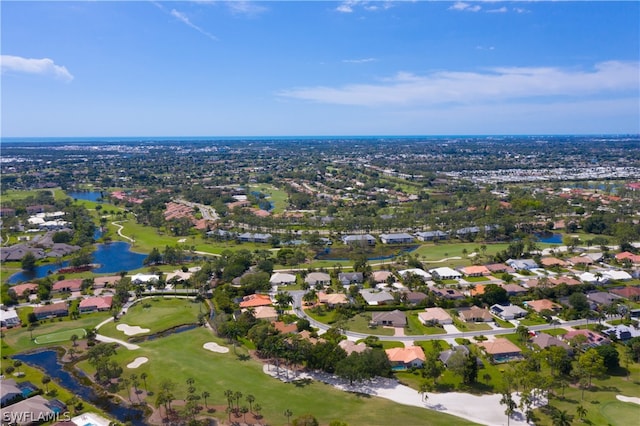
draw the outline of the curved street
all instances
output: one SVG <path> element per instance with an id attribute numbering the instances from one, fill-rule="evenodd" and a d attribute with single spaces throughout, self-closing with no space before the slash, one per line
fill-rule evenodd
<path id="1" fill-rule="evenodd" d="M 497 329 L 451 333 L 420 335 L 388 336 L 360 333 L 344 330 L 342 333 L 350 340 L 356 341 L 371 336 L 377 337 L 383 341 L 399 341 L 405 344 L 416 341 L 464 338 L 471 338 L 482 335 L 498 335 L 511 334 L 515 332 L 515 328 L 499 328 Z M 293 298 L 293 307 L 294 312 L 297 316 L 308 320 L 312 326 L 319 329 L 321 334 L 332 327 L 318 321 L 308 315 L 302 307 L 302 297 L 306 292 L 303 290 L 288 291 Z M 560 320 L 560 324 L 546 324 L 527 326 L 530 331 L 542 331 L 559 327 L 569 327 L 585 325 L 595 320 L 581 319 L 580 320 L 566 321 Z"/>

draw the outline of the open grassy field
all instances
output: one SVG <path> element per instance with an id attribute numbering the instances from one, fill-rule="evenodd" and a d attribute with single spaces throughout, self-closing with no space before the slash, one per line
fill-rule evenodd
<path id="1" fill-rule="evenodd" d="M 92 329 L 101 322 L 111 316 L 108 312 L 97 312 L 99 313 L 85 314 L 78 319 L 72 320 L 65 318 L 41 321 L 40 325 L 36 326 L 32 333 L 26 327 L 15 328 L 4 331 L 4 336 L 2 340 L 2 355 L 10 355 L 29 350 L 42 348 L 45 345 L 37 345 L 31 338 L 31 333 L 34 337 L 64 332 L 69 330 L 88 329 Z"/>
<path id="2" fill-rule="evenodd" d="M 130 326 L 138 326 L 150 330 L 140 335 L 147 335 L 157 333 L 175 327 L 182 325 L 196 323 L 200 312 L 206 313 L 207 309 L 206 305 L 181 298 L 173 298 L 153 297 L 143 299 L 132 306 L 124 317 L 123 315 L 117 323 L 111 322 L 106 324 L 99 329 L 99 333 L 110 337 L 125 340 L 129 337 L 123 332 L 116 329 L 119 324 L 126 324 Z"/>
<path id="3" fill-rule="evenodd" d="M 213 353 L 203 349 L 203 344 L 212 341 L 226 346 L 226 342 L 214 337 L 210 331 L 204 328 L 200 328 L 141 343 L 141 349 L 134 351 L 119 349 L 114 359 L 123 367 L 141 355 L 150 360 L 137 369 L 125 369 L 124 376 L 146 373 L 148 390 L 157 390 L 162 380 L 169 379 L 176 384 L 174 394 L 177 400 L 187 396 L 187 379 L 193 377 L 197 395 L 206 390 L 211 395 L 207 404 L 219 408 L 213 415 L 221 420 L 228 418 L 223 409 L 227 406 L 224 390 L 240 391 L 245 396 L 251 393 L 255 398 L 254 404 L 260 404 L 263 408 L 264 421 L 269 424 L 284 425 L 286 420 L 282 413 L 289 408 L 293 413 L 292 418 L 311 412 L 324 426 L 333 420 L 341 420 L 350 425 L 386 425 L 396 423 L 410 425 L 466 425 L 470 422 L 433 411 L 396 404 L 384 399 L 339 391 L 328 385 L 314 382 L 283 383 L 263 373 L 262 364 L 249 358 L 241 360 L 231 351 L 226 354 Z M 87 362 L 81 362 L 83 368 L 91 369 Z M 244 350 L 240 347 L 237 354 L 245 354 Z"/>
<path id="4" fill-rule="evenodd" d="M 274 205 L 274 210 L 273 208 L 272 213 L 282 213 L 288 206 L 288 194 L 283 190 L 279 189 L 272 185 L 268 184 L 249 185 L 249 191 L 258 191 L 269 196 L 268 200 Z"/>
<path id="5" fill-rule="evenodd" d="M 75 329 L 69 329 L 47 334 L 39 335 L 34 337 L 34 342 L 39 345 L 47 345 L 53 343 L 63 342 L 70 341 L 73 335 L 83 339 L 86 335 L 86 330 L 82 328 L 77 328 Z"/>

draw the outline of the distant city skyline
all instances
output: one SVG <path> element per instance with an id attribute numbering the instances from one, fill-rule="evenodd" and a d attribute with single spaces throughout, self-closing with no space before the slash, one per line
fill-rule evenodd
<path id="1" fill-rule="evenodd" d="M 197 1 L 141 1 L 135 2 L 85 1 L 2 1 L 1 137 L 224 137 L 474 135 L 640 134 L 640 2 L 509 2 L 495 1 L 465 2 L 279 1 Z"/>

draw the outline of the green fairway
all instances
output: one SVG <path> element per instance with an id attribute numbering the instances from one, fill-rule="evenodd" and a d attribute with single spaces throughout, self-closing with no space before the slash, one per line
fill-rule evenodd
<path id="1" fill-rule="evenodd" d="M 204 343 L 213 342 L 229 347 L 227 342 L 216 337 L 206 327 L 192 330 L 141 343 L 141 348 L 135 352 L 119 348 L 114 359 L 124 368 L 124 376 L 146 374 L 147 389 L 157 392 L 162 380 L 171 379 L 176 385 L 174 393 L 177 400 L 185 398 L 188 388 L 187 379 L 193 378 L 197 395 L 205 391 L 210 393 L 209 406 L 215 406 L 217 411 L 213 415 L 222 421 L 227 419 L 224 409 L 228 403 L 223 393 L 228 389 L 243 394 L 241 405 L 248 394 L 255 396 L 255 404 L 261 404 L 264 421 L 270 424 L 286 424 L 282 413 L 288 409 L 294 413 L 294 417 L 311 412 L 323 426 L 334 420 L 341 420 L 350 425 L 386 425 L 394 423 L 412 425 L 467 425 L 473 423 L 448 415 L 415 407 L 400 405 L 385 399 L 339 391 L 331 386 L 316 382 L 284 383 L 265 374 L 261 363 L 249 358 L 242 360 L 232 351 L 225 354 L 210 352 L 203 348 Z M 135 370 L 123 367 L 142 355 L 150 360 Z M 93 368 L 84 360 L 80 366 L 91 374 Z M 237 348 L 238 355 L 246 355 L 246 349 Z M 148 402 L 154 406 L 155 400 L 152 396 Z"/>
<path id="2" fill-rule="evenodd" d="M 128 310 L 127 314 L 120 318 L 118 322 L 110 322 L 101 327 L 99 333 L 107 336 L 126 340 L 128 337 L 124 332 L 117 329 L 118 324 L 126 324 L 130 326 L 138 326 L 149 330 L 141 335 L 147 335 L 164 331 L 181 325 L 197 323 L 200 312 L 206 313 L 206 306 L 183 298 L 163 297 L 153 297 L 144 299 L 135 304 Z"/>
<path id="3" fill-rule="evenodd" d="M 70 341 L 72 336 L 75 335 L 79 338 L 82 338 L 86 336 L 86 330 L 82 328 L 73 328 L 75 329 L 64 330 L 57 332 L 38 336 L 34 338 L 34 342 L 38 345 L 55 343 L 59 342 Z"/>

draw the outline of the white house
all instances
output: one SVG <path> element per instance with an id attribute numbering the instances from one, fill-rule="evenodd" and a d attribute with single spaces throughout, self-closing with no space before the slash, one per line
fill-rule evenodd
<path id="1" fill-rule="evenodd" d="M 8 310 L 0 309 L 0 327 L 4 327 L 11 328 L 20 325 L 21 322 L 16 310 L 12 309 Z"/>
<path id="2" fill-rule="evenodd" d="M 133 275 L 131 278 L 131 282 L 134 284 L 142 284 L 158 282 L 159 278 L 157 275 L 149 274 L 145 274 L 140 273 Z"/>
<path id="3" fill-rule="evenodd" d="M 505 306 L 497 304 L 491 305 L 490 312 L 493 314 L 504 320 L 511 320 L 523 317 L 527 315 L 528 311 L 516 305 L 509 304 Z"/>
<path id="4" fill-rule="evenodd" d="M 270 279 L 270 283 L 273 285 L 286 285 L 295 284 L 296 280 L 296 276 L 291 274 L 285 273 L 277 272 L 272 275 Z"/>
<path id="5" fill-rule="evenodd" d="M 409 274 L 416 275 L 423 279 L 424 281 L 432 279 L 432 275 L 425 271 L 421 269 L 417 268 L 410 268 L 412 269 L 407 269 L 399 271 L 398 272 L 400 276 L 404 277 Z"/>
<path id="6" fill-rule="evenodd" d="M 435 279 L 445 280 L 450 279 L 459 279 L 463 277 L 463 274 L 451 268 L 447 267 L 440 267 L 438 268 L 430 269 L 429 272 Z"/>

